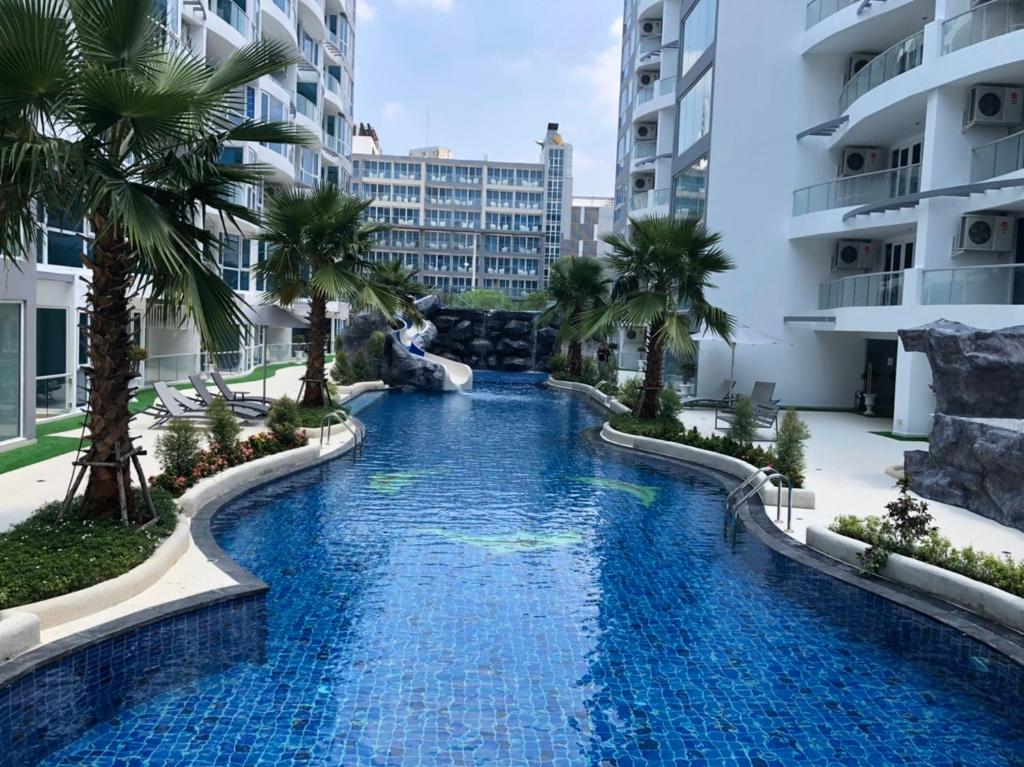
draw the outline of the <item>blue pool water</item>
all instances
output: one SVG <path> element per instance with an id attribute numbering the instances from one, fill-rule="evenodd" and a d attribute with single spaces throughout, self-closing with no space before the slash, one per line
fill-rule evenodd
<path id="1" fill-rule="evenodd" d="M 124 696 L 124 707 L 45 759 L 47 765 L 534 765 L 618 767 L 637 765 L 1024 765 L 1024 723 L 1019 670 L 980 645 L 915 614 L 783 558 L 742 532 L 734 552 L 721 541 L 723 485 L 713 476 L 618 452 L 579 437 L 602 420 L 586 403 L 521 381 L 497 379 L 469 395 L 392 394 L 360 413 L 369 430 L 364 452 L 249 494 L 231 504 L 216 520 L 217 539 L 234 558 L 270 585 L 264 620 L 228 642 L 237 651 L 214 663 L 205 644 L 176 646 L 174 637 L 198 637 L 200 628 L 165 628 L 164 658 L 151 662 L 146 689 Z"/>

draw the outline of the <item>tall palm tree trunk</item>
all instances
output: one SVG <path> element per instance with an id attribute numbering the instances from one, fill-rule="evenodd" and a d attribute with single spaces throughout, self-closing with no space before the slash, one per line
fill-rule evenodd
<path id="1" fill-rule="evenodd" d="M 664 363 L 664 340 L 660 334 L 663 322 L 657 321 L 650 325 L 648 332 L 644 390 L 638 415 L 641 419 L 653 419 L 657 417 L 658 413 L 659 396 L 662 388 L 662 371 Z"/>
<path id="2" fill-rule="evenodd" d="M 583 360 L 583 347 L 581 342 L 577 340 L 572 340 L 569 344 L 569 373 L 573 376 L 579 376 L 582 374 Z"/>
<path id="3" fill-rule="evenodd" d="M 326 404 L 325 395 L 322 382 L 324 378 L 325 364 L 324 347 L 325 343 L 326 307 L 326 299 L 320 294 L 314 294 L 311 298 L 309 316 L 310 327 L 308 338 L 306 377 L 302 406 L 311 408 L 322 407 Z"/>
<path id="4" fill-rule="evenodd" d="M 130 487 L 130 462 L 125 461 L 121 469 L 111 466 L 99 466 L 94 463 L 115 464 L 117 449 L 123 454 L 130 448 L 129 427 L 132 416 L 129 410 L 129 384 L 132 378 L 129 293 L 132 286 L 132 266 L 127 253 L 129 246 L 111 230 L 96 239 L 92 256 L 91 281 L 87 298 L 89 306 L 90 402 L 89 428 L 91 445 L 85 460 L 92 462 L 81 511 L 85 516 L 118 518 L 120 514 L 120 493 L 117 473 L 121 472 L 129 519 L 136 519 L 134 497 Z M 99 232 L 105 228 L 98 222 L 93 222 Z"/>

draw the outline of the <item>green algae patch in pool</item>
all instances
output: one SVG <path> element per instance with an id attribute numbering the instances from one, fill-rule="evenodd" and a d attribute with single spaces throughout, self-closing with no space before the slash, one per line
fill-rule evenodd
<path id="1" fill-rule="evenodd" d="M 494 554 L 504 554 L 555 549 L 583 542 L 583 537 L 580 533 L 568 532 L 547 534 L 520 532 L 507 535 L 479 536 L 453 532 L 441 529 L 428 529 L 423 532 L 452 541 L 485 549 Z"/>
<path id="2" fill-rule="evenodd" d="M 656 499 L 658 490 L 654 487 L 629 483 L 612 479 L 597 477 L 576 477 L 577 481 L 596 486 L 601 488 L 623 492 L 635 496 L 645 507 L 649 507 Z"/>
<path id="3" fill-rule="evenodd" d="M 433 473 L 426 470 L 416 470 L 399 472 L 374 474 L 370 479 L 370 488 L 377 492 L 389 495 L 396 495 L 411 485 L 418 479 Z"/>

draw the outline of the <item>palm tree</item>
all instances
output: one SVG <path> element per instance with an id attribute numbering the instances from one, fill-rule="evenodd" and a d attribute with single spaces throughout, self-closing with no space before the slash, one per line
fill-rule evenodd
<path id="1" fill-rule="evenodd" d="M 372 246 L 374 233 L 388 230 L 387 224 L 367 222 L 364 213 L 374 200 L 363 200 L 347 194 L 333 183 L 322 183 L 310 189 L 296 188 L 271 192 L 268 197 L 260 238 L 268 244 L 267 259 L 256 268 L 268 281 L 268 299 L 287 307 L 304 297 L 309 300 L 309 345 L 302 406 L 311 408 L 325 406 L 324 388 L 316 383 L 324 380 L 327 303 L 333 300 L 344 300 L 359 309 L 379 312 L 390 319 L 400 312 L 416 314 L 412 296 L 397 294 L 374 280 L 374 268 L 364 258 Z"/>
<path id="2" fill-rule="evenodd" d="M 385 262 L 373 264 L 370 276 L 371 281 L 378 286 L 403 299 L 412 302 L 426 294 L 424 286 L 417 281 L 418 270 L 405 267 L 398 259 Z M 364 310 L 372 307 L 355 306 L 356 311 Z"/>
<path id="3" fill-rule="evenodd" d="M 605 234 L 601 238 L 614 249 L 607 259 L 608 267 L 616 276 L 609 305 L 588 312 L 578 326 L 590 336 L 606 333 L 618 325 L 646 327 L 646 358 L 644 390 L 638 411 L 639 417 L 651 419 L 657 416 L 666 348 L 682 355 L 693 352 L 696 347 L 690 333 L 710 328 L 728 342 L 735 328 L 735 318 L 708 302 L 706 291 L 714 286 L 711 281 L 714 276 L 735 268 L 734 262 L 719 246 L 721 235 L 708 230 L 700 218 L 694 217 L 651 216 L 631 218 L 628 236 Z"/>
<path id="4" fill-rule="evenodd" d="M 165 48 L 162 28 L 151 16 L 153 4 L 136 0 L 0 0 L 0 254 L 17 267 L 17 257 L 31 257 L 40 203 L 53 212 L 86 219 L 96 239 L 82 263 L 90 270 L 87 301 L 90 366 L 90 447 L 85 459 L 91 466 L 81 512 L 94 517 L 116 516 L 119 511 L 119 478 L 129 487 L 129 470 L 118 458 L 130 450 L 131 302 L 140 297 L 165 304 L 193 319 L 209 349 L 223 348 L 245 321 L 234 295 L 220 277 L 215 260 L 216 239 L 202 227 L 206 207 L 231 222 L 256 220 L 255 214 L 233 201 L 240 185 L 259 183 L 264 175 L 260 167 L 223 164 L 221 158 L 227 141 L 303 142 L 307 135 L 291 126 L 242 119 L 238 89 L 266 74 L 277 72 L 293 61 L 285 45 L 253 42 L 212 67 L 187 52 Z M 132 494 L 126 492 L 129 516 L 136 518 Z"/>
<path id="5" fill-rule="evenodd" d="M 582 348 L 585 335 L 579 327 L 580 320 L 586 312 L 606 305 L 610 280 L 605 277 L 602 263 L 595 258 L 566 256 L 554 261 L 549 272 L 548 294 L 554 302 L 538 318 L 538 324 L 549 325 L 557 319 L 561 321 L 558 338 L 560 342 L 568 342 L 569 358 L 569 375 L 581 376 L 583 360 Z"/>

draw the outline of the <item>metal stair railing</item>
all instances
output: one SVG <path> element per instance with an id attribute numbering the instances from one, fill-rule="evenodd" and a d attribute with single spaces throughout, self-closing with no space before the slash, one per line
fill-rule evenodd
<path id="1" fill-rule="evenodd" d="M 739 510 L 745 502 L 758 493 L 766 484 L 778 482 L 777 487 L 777 509 L 776 522 L 781 522 L 781 504 L 783 481 L 787 489 L 787 519 L 786 532 L 792 533 L 792 500 L 793 486 L 789 477 L 777 471 L 772 466 L 766 466 L 751 474 L 727 495 L 725 515 L 723 521 L 723 536 L 729 539 L 731 544 L 735 546 L 735 534 L 739 519 Z"/>

